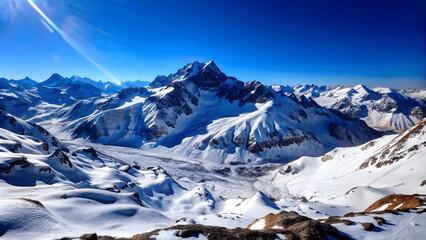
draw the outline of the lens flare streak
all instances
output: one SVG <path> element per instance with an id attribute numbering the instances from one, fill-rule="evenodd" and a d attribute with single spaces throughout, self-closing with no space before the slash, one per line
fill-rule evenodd
<path id="1" fill-rule="evenodd" d="M 27 0 L 27 1 L 31 6 L 43 19 L 42 23 L 46 25 L 46 27 L 50 27 L 49 30 L 54 29 L 62 38 L 68 44 L 82 56 L 94 65 L 100 71 L 114 82 L 116 83 L 120 83 L 120 81 L 113 75 L 93 59 L 84 52 L 77 42 L 73 40 L 70 36 L 62 31 L 54 22 L 49 19 L 33 1 L 34 0 Z"/>

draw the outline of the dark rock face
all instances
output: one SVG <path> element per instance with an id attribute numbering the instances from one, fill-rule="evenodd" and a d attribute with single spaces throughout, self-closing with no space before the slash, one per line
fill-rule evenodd
<path id="1" fill-rule="evenodd" d="M 238 175 L 246 177 L 260 177 L 265 175 L 269 173 L 268 172 L 276 168 L 274 165 L 269 165 L 265 164 L 265 165 L 258 166 L 253 168 L 251 167 L 247 167 L 243 166 L 239 167 L 235 167 L 235 171 Z"/>
<path id="2" fill-rule="evenodd" d="M 361 223 L 364 229 L 364 230 L 369 231 L 373 231 L 375 229 L 375 225 L 374 224 L 369 222 L 364 222 L 366 223 Z"/>
<path id="3" fill-rule="evenodd" d="M 167 76 L 163 75 L 160 75 L 156 77 L 149 85 L 150 86 L 153 88 L 158 88 L 163 86 L 167 86 L 172 80 L 172 75 Z"/>
<path id="4" fill-rule="evenodd" d="M 9 122 L 12 126 L 16 126 L 16 122 L 17 122 L 15 118 L 13 117 L 11 117 L 9 121 Z"/>
<path id="5" fill-rule="evenodd" d="M 278 147 L 282 148 L 294 144 L 299 145 L 306 141 L 310 140 L 318 141 L 314 134 L 307 132 L 296 132 L 292 130 L 289 130 L 289 133 L 284 134 L 275 132 L 269 135 L 271 136 L 270 140 L 264 141 L 259 142 L 254 135 L 250 135 L 248 140 L 247 147 L 251 153 L 258 153 L 263 152 L 265 148 L 270 149 L 274 147 Z"/>
<path id="6" fill-rule="evenodd" d="M 41 146 L 42 146 L 42 150 L 48 152 L 49 150 L 49 144 L 47 142 L 43 142 Z"/>
<path id="7" fill-rule="evenodd" d="M 96 157 L 94 158 L 98 157 L 98 155 L 96 151 L 93 147 L 89 147 L 91 148 L 83 149 L 81 150 L 86 153 L 90 153 L 92 157 Z"/>
<path id="8" fill-rule="evenodd" d="M 4 173 L 5 174 L 9 174 L 13 167 L 18 166 L 19 166 L 22 168 L 26 168 L 30 167 L 31 164 L 28 162 L 26 157 L 21 157 L 20 159 L 9 161 L 11 162 L 0 165 L 0 174 Z"/>
<path id="9" fill-rule="evenodd" d="M 308 132 L 306 133 L 296 134 L 296 133 L 289 137 L 284 137 L 284 136 L 280 139 L 279 146 L 282 147 L 288 146 L 292 144 L 296 144 L 299 145 L 303 142 L 309 140 L 313 140 L 317 142 L 319 142 L 318 141 L 314 134 Z"/>
<path id="10" fill-rule="evenodd" d="M 88 136 L 91 139 L 97 139 L 102 136 L 102 134 L 97 128 L 93 126 L 93 122 L 89 121 L 84 121 L 86 122 L 81 123 L 74 131 L 72 135 L 74 137 Z"/>
<path id="11" fill-rule="evenodd" d="M 42 172 L 51 173 L 52 169 L 49 167 L 42 167 L 39 169 L 39 173 L 44 173 Z"/>
<path id="12" fill-rule="evenodd" d="M 22 147 L 21 143 L 18 142 L 14 144 L 13 145 L 8 147 L 7 149 L 12 152 L 14 153 L 18 153 Z"/>
<path id="13" fill-rule="evenodd" d="M 396 102 L 396 101 L 392 100 L 394 99 L 387 98 L 377 102 L 373 105 L 373 109 L 378 111 L 385 112 L 399 112 L 398 106 Z"/>
<path id="14" fill-rule="evenodd" d="M 71 169 L 72 165 L 72 164 L 69 158 L 65 153 L 58 149 L 56 150 L 55 151 L 55 152 L 50 155 L 49 158 L 55 158 L 57 157 L 60 163 L 64 165 L 68 165 Z"/>
<path id="15" fill-rule="evenodd" d="M 205 65 L 203 69 L 197 74 L 193 76 L 189 77 L 189 80 L 195 84 L 197 86 L 204 90 L 210 90 L 211 88 L 215 88 L 219 87 L 222 83 L 226 81 L 227 77 L 224 73 L 223 74 L 212 60 L 210 63 Z"/>
<path id="16" fill-rule="evenodd" d="M 171 107 L 174 111 L 176 119 L 171 120 L 176 120 L 178 116 L 183 115 L 181 114 L 189 115 L 194 112 L 188 104 L 188 102 L 195 106 L 199 105 L 198 104 L 198 99 L 196 95 L 192 92 L 181 82 L 173 82 L 169 87 L 174 89 L 163 96 L 154 98 L 150 98 L 146 101 L 156 103 L 156 110 L 158 111 L 157 118 L 159 119 L 163 119 L 171 117 L 166 111 Z M 172 127 L 176 127 L 175 122 L 170 124 Z"/>
<path id="17" fill-rule="evenodd" d="M 348 130 L 344 127 L 334 123 L 331 123 L 329 126 L 330 136 L 335 138 L 343 142 L 352 143 L 352 138 Z"/>
<path id="18" fill-rule="evenodd" d="M 301 105 L 305 108 L 320 107 L 312 98 L 306 98 L 306 97 L 302 95 L 299 100 L 300 105 Z"/>
<path id="19" fill-rule="evenodd" d="M 324 223 L 329 224 L 335 224 L 342 223 L 349 226 L 355 224 L 354 222 L 346 219 L 343 219 L 330 217 L 328 219 L 324 220 Z"/>
<path id="20" fill-rule="evenodd" d="M 294 168 L 290 165 L 286 165 L 284 166 L 279 169 L 279 173 L 283 175 L 289 174 L 292 173 L 290 174 L 294 174 L 296 173 Z"/>
<path id="21" fill-rule="evenodd" d="M 217 96 L 220 97 L 224 97 L 231 103 L 235 101 L 239 100 L 239 105 L 242 106 L 248 103 L 263 103 L 270 99 L 275 98 L 274 94 L 268 90 L 266 88 L 264 85 L 257 81 L 252 81 L 245 83 L 240 81 L 236 81 L 232 86 L 228 84 L 224 84 L 218 89 Z"/>
<path id="22" fill-rule="evenodd" d="M 81 240 L 98 240 L 98 237 L 96 233 L 92 233 L 90 234 L 85 234 L 80 237 Z"/>
<path id="23" fill-rule="evenodd" d="M 128 96 L 132 96 L 136 94 L 141 95 L 145 94 L 147 91 L 147 89 L 142 87 L 132 87 L 124 89 L 117 94 L 118 99 L 122 100 L 127 98 Z"/>
<path id="24" fill-rule="evenodd" d="M 411 110 L 410 117 L 414 118 L 418 118 L 416 119 L 421 120 L 426 117 L 426 114 L 424 112 L 421 107 L 417 106 L 415 107 Z"/>
<path id="25" fill-rule="evenodd" d="M 299 113 L 299 117 L 300 115 L 301 117 L 306 119 L 307 117 L 308 119 L 308 116 L 306 112 L 303 110 L 301 109 L 297 112 Z"/>
<path id="26" fill-rule="evenodd" d="M 386 224 L 386 220 L 384 218 L 375 216 L 374 215 L 373 219 L 376 220 L 379 225 L 381 225 Z"/>

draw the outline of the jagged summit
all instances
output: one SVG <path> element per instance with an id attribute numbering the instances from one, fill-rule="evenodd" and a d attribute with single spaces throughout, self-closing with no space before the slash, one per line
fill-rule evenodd
<path id="1" fill-rule="evenodd" d="M 203 75 L 200 77 L 205 77 L 209 74 L 209 78 L 214 78 L 223 80 L 226 76 L 220 70 L 213 60 L 206 63 L 201 63 L 197 61 L 192 62 L 194 63 L 187 63 L 184 67 L 179 69 L 176 73 L 168 75 L 169 76 L 161 75 L 157 76 L 150 84 L 151 88 L 156 88 L 166 86 L 173 81 L 179 81 L 183 80 L 188 79 L 198 74 Z M 211 85 L 215 86 L 216 84 L 211 82 L 203 84 L 207 87 Z M 194 81 L 200 83 L 200 81 L 196 80 Z"/>

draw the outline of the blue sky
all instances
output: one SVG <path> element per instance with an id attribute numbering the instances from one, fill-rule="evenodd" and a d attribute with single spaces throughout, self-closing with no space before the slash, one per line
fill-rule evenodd
<path id="1" fill-rule="evenodd" d="M 17 79 L 27 76 L 39 81 L 46 79 L 55 71 L 65 76 L 77 75 L 90 77 L 95 80 L 113 81 L 142 80 L 150 81 L 158 75 L 171 73 L 189 62 L 214 60 L 223 72 L 244 81 L 258 80 L 266 84 L 315 84 L 326 85 L 363 83 L 368 86 L 405 87 L 426 87 L 426 43 L 425 2 L 421 0 L 302 0 L 296 1 L 206 0 L 167 1 L 159 0 L 0 0 L 0 76 Z"/>

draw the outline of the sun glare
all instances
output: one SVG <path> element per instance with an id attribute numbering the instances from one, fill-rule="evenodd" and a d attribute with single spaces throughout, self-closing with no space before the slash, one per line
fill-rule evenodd
<path id="1" fill-rule="evenodd" d="M 41 17 L 41 21 L 44 26 L 52 33 L 56 32 L 57 33 L 61 36 L 64 41 L 66 42 L 75 50 L 82 56 L 96 67 L 100 71 L 114 82 L 116 83 L 120 83 L 120 81 L 113 75 L 101 65 L 87 54 L 83 49 L 81 46 L 68 32 L 64 31 L 59 27 L 48 17 L 46 15 L 34 2 L 33 0 L 27 0 L 27 1 L 30 5 Z M 11 0 L 9 1 L 13 1 L 15 0 Z"/>

